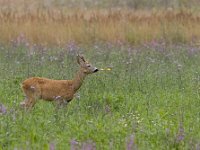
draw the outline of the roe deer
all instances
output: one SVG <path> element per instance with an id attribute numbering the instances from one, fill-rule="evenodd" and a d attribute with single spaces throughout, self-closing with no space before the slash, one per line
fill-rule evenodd
<path id="1" fill-rule="evenodd" d="M 32 108 L 35 104 L 37 100 L 38 99 L 42 99 L 48 101 L 55 101 L 58 106 L 65 104 L 66 104 L 72 100 L 76 92 L 81 86 L 86 76 L 89 74 L 97 72 L 99 70 L 95 67 L 94 67 L 83 58 L 85 57 L 77 55 L 77 61 L 80 66 L 80 68 L 73 80 L 55 80 L 44 78 L 38 77 L 34 77 L 26 79 L 22 84 L 22 89 L 25 95 L 25 99 L 24 101 L 20 103 L 20 105 L 26 108 Z"/>

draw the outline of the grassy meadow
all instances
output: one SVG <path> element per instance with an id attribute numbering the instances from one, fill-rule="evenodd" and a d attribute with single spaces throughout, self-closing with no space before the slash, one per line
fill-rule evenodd
<path id="1" fill-rule="evenodd" d="M 196 11 L 189 9 L 173 10 L 175 9 L 138 10 L 118 8 L 66 9 L 66 7 L 33 7 L 25 7 L 29 4 L 16 7 L 7 6 L 5 1 L 0 0 L 0 109 L 0 150 L 10 150 L 43 149 L 58 150 L 67 149 L 76 150 L 80 149 L 85 150 L 125 150 L 139 149 L 143 150 L 178 149 L 200 149 L 200 91 L 199 87 L 200 81 L 200 50 L 199 46 L 200 34 L 200 14 Z M 100 71 L 87 77 L 74 99 L 65 108 L 57 109 L 52 103 L 39 100 L 31 111 L 26 111 L 19 107 L 19 103 L 25 98 L 19 84 L 28 77 L 37 76 L 55 79 L 72 79 L 79 68 L 75 58 L 77 53 L 83 54 L 96 68 L 112 68 L 111 71 Z"/>
<path id="2" fill-rule="evenodd" d="M 186 45 L 174 45 L 168 46 L 164 43 L 151 43 L 138 47 L 134 47 L 130 45 L 96 44 L 93 46 L 83 48 L 71 43 L 68 47 L 62 48 L 49 48 L 36 46 L 33 50 L 21 45 L 17 47 L 1 47 L 1 75 L 0 98 L 1 102 L 7 110 L 0 117 L 1 126 L 0 131 L 0 149 L 47 149 L 51 148 L 60 149 L 132 149 L 198 149 L 200 136 L 199 131 L 200 126 L 199 113 L 200 102 L 199 95 L 200 52 L 198 48 Z M 75 53 L 77 49 L 89 59 L 91 63 L 100 68 L 112 67 L 112 71 L 101 71 L 93 75 L 88 76 L 85 82 L 78 93 L 77 97 L 63 109 L 57 110 L 52 103 L 42 101 L 38 101 L 34 108 L 30 113 L 19 108 L 19 104 L 24 98 L 20 88 L 20 83 L 26 78 L 30 76 L 40 76 L 57 79 L 72 79 L 78 68 Z"/>

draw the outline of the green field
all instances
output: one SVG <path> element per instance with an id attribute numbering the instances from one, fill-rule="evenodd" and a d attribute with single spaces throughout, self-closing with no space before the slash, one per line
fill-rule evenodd
<path id="1" fill-rule="evenodd" d="M 0 149 L 18 150 L 19 149 L 82 149 L 114 150 L 149 149 L 200 149 L 200 100 L 199 96 L 200 68 L 200 48 L 188 44 L 186 45 L 181 44 L 171 45 L 164 42 L 158 42 L 153 42 L 135 47 L 127 44 L 98 43 L 88 46 L 78 45 L 74 43 L 70 43 L 64 47 L 46 47 L 36 45 L 31 49 L 22 44 L 7 46 L 0 46 L 0 102 L 7 109 L 6 113 L 0 113 Z M 101 68 L 112 67 L 112 71 L 101 71 L 87 77 L 76 97 L 66 108 L 60 109 L 56 109 L 52 103 L 39 100 L 32 111 L 25 111 L 19 107 L 19 104 L 24 98 L 20 85 L 23 80 L 31 76 L 40 76 L 55 79 L 72 79 L 78 69 L 78 65 L 76 61 L 76 51 L 83 54 L 96 67 Z"/>

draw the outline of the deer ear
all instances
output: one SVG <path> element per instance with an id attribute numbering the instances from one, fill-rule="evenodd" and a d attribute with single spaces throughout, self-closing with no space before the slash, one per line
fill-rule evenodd
<path id="1" fill-rule="evenodd" d="M 77 56 L 77 60 L 78 64 L 80 64 L 86 62 L 83 56 L 78 54 Z"/>
<path id="2" fill-rule="evenodd" d="M 82 61 L 85 62 L 86 62 L 86 61 L 83 55 L 81 55 L 79 56 Z"/>
<path id="3" fill-rule="evenodd" d="M 80 57 L 78 53 L 77 56 L 77 62 L 80 66 Z"/>

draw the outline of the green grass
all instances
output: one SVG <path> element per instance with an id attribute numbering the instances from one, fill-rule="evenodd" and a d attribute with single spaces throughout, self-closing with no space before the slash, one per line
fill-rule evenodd
<path id="1" fill-rule="evenodd" d="M 29 76 L 39 76 L 57 79 L 72 79 L 78 67 L 74 53 L 75 49 L 67 47 L 63 48 L 47 48 L 39 46 L 34 46 L 34 51 L 23 46 L 1 46 L 0 55 L 0 103 L 4 105 L 7 109 L 7 113 L 0 115 L 0 149 L 48 149 L 53 146 L 56 149 L 73 149 L 74 147 L 86 149 L 91 146 L 95 149 L 120 149 L 131 149 L 127 147 L 142 149 L 194 149 L 199 148 L 200 130 L 200 102 L 199 93 L 200 71 L 200 53 L 198 48 L 187 45 L 167 45 L 160 43 L 152 43 L 137 47 L 133 47 L 129 45 L 114 45 L 102 43 L 91 46 L 81 46 L 77 47 L 90 61 L 94 65 L 99 68 L 112 67 L 112 71 L 102 71 L 92 75 L 88 76 L 78 93 L 81 96 L 70 102 L 66 108 L 57 110 L 52 103 L 39 100 L 32 111 L 25 111 L 19 107 L 19 103 L 24 99 L 23 94 L 20 88 L 20 83 Z"/>

